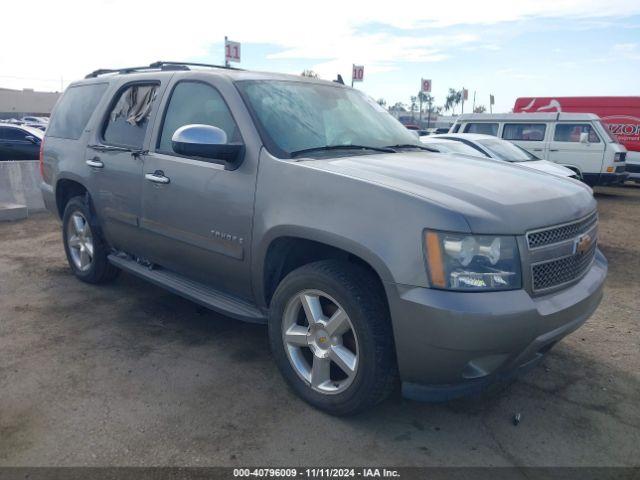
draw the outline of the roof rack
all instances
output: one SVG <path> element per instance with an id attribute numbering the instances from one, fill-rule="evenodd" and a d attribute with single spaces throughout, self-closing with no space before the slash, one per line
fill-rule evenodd
<path id="1" fill-rule="evenodd" d="M 190 62 L 160 61 L 156 61 L 147 66 L 133 67 L 129 67 L 117 69 L 98 69 L 86 75 L 85 78 L 95 78 L 102 75 L 114 73 L 120 74 L 124 74 L 154 70 L 169 71 L 179 71 L 190 70 L 188 66 L 200 67 L 217 68 L 231 70 L 243 70 L 238 68 L 228 66 L 202 63 Z"/>

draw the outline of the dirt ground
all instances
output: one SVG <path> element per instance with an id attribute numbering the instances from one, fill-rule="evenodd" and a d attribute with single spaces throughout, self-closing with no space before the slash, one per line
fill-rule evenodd
<path id="1" fill-rule="evenodd" d="M 218 315 L 124 273 L 112 285 L 96 287 L 81 283 L 70 274 L 63 251 L 58 220 L 43 213 L 18 223 L 0 223 L 0 466 L 213 465 L 386 465 L 390 466 L 457 465 L 506 466 L 545 465 L 640 465 L 640 186 L 599 189 L 600 243 L 610 268 L 603 304 L 585 325 L 555 347 L 541 365 L 517 382 L 472 398 L 437 405 L 403 401 L 398 393 L 375 409 L 354 418 L 334 418 L 314 410 L 296 398 L 285 385 L 270 358 L 265 327 L 240 323 Z M 519 426 L 511 424 L 515 412 L 522 414 Z"/>

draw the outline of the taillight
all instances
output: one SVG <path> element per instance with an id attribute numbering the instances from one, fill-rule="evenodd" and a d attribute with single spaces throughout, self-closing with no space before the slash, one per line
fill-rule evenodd
<path id="1" fill-rule="evenodd" d="M 44 166 L 43 155 L 44 143 L 44 139 L 45 138 L 41 139 L 41 143 L 39 153 L 39 164 L 41 176 L 44 181 Z"/>

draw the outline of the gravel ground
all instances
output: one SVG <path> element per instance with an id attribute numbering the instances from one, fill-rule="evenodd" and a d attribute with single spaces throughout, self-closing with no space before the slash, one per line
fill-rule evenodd
<path id="1" fill-rule="evenodd" d="M 436 405 L 409 402 L 396 395 L 373 410 L 354 418 L 333 418 L 308 407 L 288 390 L 271 361 L 265 327 L 232 321 L 124 273 L 112 285 L 96 287 L 74 280 L 66 264 L 57 219 L 41 213 L 22 222 L 0 224 L 0 466 L 137 465 L 241 466 L 252 465 L 430 465 L 527 466 L 640 465 L 640 261 L 640 185 L 598 190 L 601 248 L 610 261 L 610 271 L 603 302 L 594 316 L 580 329 L 555 347 L 540 366 L 518 381 L 471 398 Z M 518 427 L 511 423 L 515 412 L 523 416 Z"/>

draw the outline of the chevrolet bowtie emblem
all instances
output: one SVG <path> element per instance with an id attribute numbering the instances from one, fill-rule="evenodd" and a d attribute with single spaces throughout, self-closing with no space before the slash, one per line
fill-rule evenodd
<path id="1" fill-rule="evenodd" d="M 574 253 L 580 255 L 584 255 L 589 249 L 593 241 L 592 237 L 588 234 L 584 234 L 576 239 L 574 246 Z"/>

